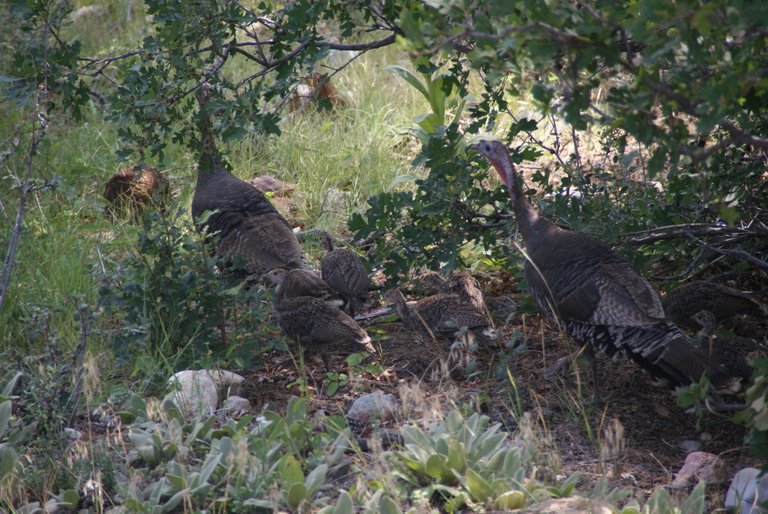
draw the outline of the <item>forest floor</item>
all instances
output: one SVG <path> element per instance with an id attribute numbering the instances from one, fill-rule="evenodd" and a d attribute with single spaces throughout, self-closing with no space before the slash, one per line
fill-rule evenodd
<path id="1" fill-rule="evenodd" d="M 446 411 L 457 404 L 473 405 L 510 433 L 532 429 L 543 462 L 539 473 L 562 479 L 578 472 L 581 476 L 580 490 L 587 490 L 603 477 L 613 486 L 641 494 L 661 485 L 670 485 L 689 452 L 701 450 L 718 455 L 725 462 L 728 478 L 722 483 L 708 487 L 710 506 L 721 507 L 731 478 L 738 469 L 757 464 L 744 447 L 745 427 L 732 421 L 732 414 L 704 413 L 697 428 L 697 417 L 679 406 L 671 390 L 651 385 L 651 377 L 625 358 L 611 359 L 598 355 L 601 401 L 592 401 L 592 380 L 588 363 L 583 358 L 556 378 L 544 378 L 544 371 L 561 357 L 574 350 L 574 343 L 540 314 L 514 314 L 514 308 L 523 298 L 523 293 L 508 295 L 517 288 L 505 277 L 495 277 L 486 290 L 486 299 L 500 334 L 498 341 L 508 347 L 475 352 L 468 368 L 442 373 L 435 364 L 448 349 L 419 342 L 400 321 L 375 322 L 365 327 L 380 344 L 381 353 L 376 360 L 383 372 L 375 374 L 359 372 L 332 396 L 328 396 L 325 366 L 309 364 L 307 380 L 314 410 L 321 414 L 344 415 L 355 398 L 377 390 L 395 394 L 401 405 L 419 396 L 422 404 L 410 409 L 410 419 L 416 419 L 419 410 L 440 404 Z M 285 353 L 267 354 L 265 368 L 247 374 L 243 393 L 255 408 L 281 412 L 291 396 L 301 394 L 297 384 L 301 377 L 294 367 L 284 365 Z M 350 373 L 342 360 L 334 360 L 331 370 Z M 405 415 L 384 425 L 393 428 L 407 420 Z"/>

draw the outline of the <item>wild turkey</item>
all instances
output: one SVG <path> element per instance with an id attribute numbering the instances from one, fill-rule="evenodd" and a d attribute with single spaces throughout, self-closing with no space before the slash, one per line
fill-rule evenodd
<path id="1" fill-rule="evenodd" d="M 718 320 L 713 312 L 706 310 L 702 310 L 691 316 L 691 320 L 699 325 L 700 329 L 699 336 L 699 343 L 711 356 L 712 360 L 722 365 L 724 369 L 734 377 L 742 381 L 750 378 L 753 370 L 749 363 L 753 358 L 768 355 L 768 346 L 752 339 L 735 335 L 717 335 L 716 331 Z M 740 385 L 739 380 L 735 380 L 733 389 L 737 390 Z"/>
<path id="2" fill-rule="evenodd" d="M 522 190 L 522 181 L 515 169 L 503 144 L 498 141 L 483 140 L 472 147 L 492 164 L 506 185 L 526 251 L 525 277 L 536 303 L 551 319 L 559 319 L 566 332 L 579 343 L 584 344 L 591 361 L 596 397 L 598 388 L 596 363 L 592 351 L 592 346 L 611 357 L 621 352 L 656 378 L 667 382 L 674 387 L 697 381 L 705 374 L 709 374 L 713 385 L 727 379 L 720 365 L 711 365 L 706 354 L 684 333 L 665 316 L 659 296 L 652 286 L 641 277 L 628 262 L 595 238 L 560 228 L 551 221 L 540 216 L 527 199 Z M 562 358 L 558 365 L 565 365 Z"/>
<path id="3" fill-rule="evenodd" d="M 273 307 L 279 325 L 288 336 L 298 342 L 309 356 L 320 356 L 328 369 L 328 355 L 347 354 L 358 352 L 375 352 L 369 335 L 347 314 L 318 298 L 305 296 L 287 297 L 284 286 L 285 274 L 276 274 L 271 277 L 277 286 Z"/>
<path id="4" fill-rule="evenodd" d="M 149 205 L 153 204 L 162 209 L 170 194 L 170 186 L 168 181 L 159 170 L 149 166 L 139 169 L 129 167 L 118 170 L 105 185 L 103 196 L 110 204 L 105 211 L 110 220 L 123 215 L 137 216 Z"/>
<path id="5" fill-rule="evenodd" d="M 472 275 L 467 272 L 456 272 L 447 278 L 436 272 L 427 272 L 421 278 L 422 282 L 434 287 L 438 288 L 439 292 L 445 294 L 457 294 L 463 302 L 471 304 L 480 311 L 485 312 L 486 307 L 482 291 L 477 281 Z"/>
<path id="6" fill-rule="evenodd" d="M 280 285 L 282 298 L 293 298 L 301 296 L 306 296 L 318 298 L 332 306 L 338 308 L 342 306 L 344 302 L 342 298 L 334 291 L 327 284 L 314 270 L 299 268 L 288 269 L 282 268 L 278 268 L 269 271 L 263 275 L 266 280 L 274 285 Z"/>
<path id="7" fill-rule="evenodd" d="M 458 335 L 463 327 L 467 328 L 482 345 L 490 346 L 495 338 L 495 332 L 488 318 L 483 311 L 479 310 L 469 303 L 462 301 L 458 295 L 448 294 L 438 294 L 423 298 L 410 305 L 406 301 L 399 289 L 393 289 L 385 293 L 385 299 L 394 304 L 401 319 L 415 331 L 427 339 L 453 339 Z"/>
<path id="8" fill-rule="evenodd" d="M 362 311 L 368 299 L 368 293 L 373 284 L 359 256 L 351 250 L 340 248 L 335 248 L 331 236 L 327 233 L 323 241 L 326 253 L 321 260 L 322 279 L 343 298 L 352 316 Z"/>
<path id="9" fill-rule="evenodd" d="M 719 322 L 734 315 L 745 314 L 756 316 L 767 316 L 768 312 L 757 302 L 745 293 L 732 288 L 715 283 L 703 281 L 694 281 L 676 288 L 667 293 L 662 300 L 662 304 L 667 317 L 679 325 L 693 329 L 697 328 L 698 324 L 693 317 L 703 309 L 715 316 L 715 321 Z"/>
<path id="10" fill-rule="evenodd" d="M 261 191 L 233 175 L 225 168 L 215 143 L 208 111 L 209 85 L 205 83 L 199 96 L 201 148 L 196 187 L 192 203 L 192 216 L 196 223 L 218 237 L 217 250 L 235 270 L 243 272 L 248 275 L 260 274 L 274 268 L 296 268 L 302 265 L 302 249 L 295 235 L 286 221 L 272 205 Z M 205 212 L 211 213 L 206 219 L 202 218 Z"/>

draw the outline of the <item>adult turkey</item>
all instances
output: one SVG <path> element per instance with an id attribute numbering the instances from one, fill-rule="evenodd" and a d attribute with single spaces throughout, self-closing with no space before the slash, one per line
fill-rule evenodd
<path id="1" fill-rule="evenodd" d="M 550 319 L 557 319 L 568 334 L 584 346 L 591 361 L 596 395 L 598 387 L 596 363 L 591 348 L 596 348 L 611 357 L 621 352 L 652 375 L 674 387 L 698 381 L 703 375 L 709 375 L 713 385 L 725 385 L 729 378 L 719 365 L 710 363 L 706 354 L 683 332 L 665 316 L 658 293 L 629 263 L 597 239 L 584 234 L 563 229 L 538 214 L 522 192 L 522 180 L 514 168 L 505 146 L 499 141 L 483 140 L 471 146 L 495 168 L 508 189 L 509 197 L 526 250 L 525 276 L 535 301 Z M 561 367 L 567 361 L 560 359 Z"/>
<path id="2" fill-rule="evenodd" d="M 373 284 L 361 259 L 356 253 L 350 250 L 341 248 L 335 248 L 331 235 L 326 233 L 323 242 L 326 253 L 321 260 L 321 269 L 323 280 L 343 298 L 352 316 L 362 311 L 368 299 L 368 294 Z"/>
<path id="3" fill-rule="evenodd" d="M 209 110 L 210 87 L 206 82 L 198 96 L 200 106 L 199 121 L 201 145 L 196 186 L 192 203 L 192 216 L 198 226 L 207 230 L 218 238 L 217 251 L 236 272 L 257 276 L 273 268 L 297 268 L 303 264 L 302 249 L 290 226 L 260 190 L 230 173 L 223 164 L 222 157 L 215 144 Z M 204 218 L 204 213 L 209 213 L 208 217 Z"/>
<path id="4" fill-rule="evenodd" d="M 270 275 L 277 286 L 273 303 L 273 307 L 279 325 L 288 336 L 298 342 L 309 356 L 320 356 L 328 369 L 328 355 L 347 354 L 358 352 L 376 352 L 366 331 L 344 312 L 319 298 L 307 296 L 288 297 L 284 286 L 286 274 Z"/>

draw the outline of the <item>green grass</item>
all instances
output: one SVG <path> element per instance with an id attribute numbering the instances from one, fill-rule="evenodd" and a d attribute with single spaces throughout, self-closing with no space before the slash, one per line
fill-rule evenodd
<path id="1" fill-rule="evenodd" d="M 124 223 L 113 225 L 103 218 L 103 185 L 116 170 L 127 164 L 117 161 L 118 140 L 115 126 L 103 119 L 103 112 L 94 104 L 85 110 L 84 122 L 73 122 L 55 112 L 49 122 L 50 129 L 33 161 L 33 175 L 39 183 L 55 179 L 57 190 L 40 192 L 29 200 L 24 219 L 25 225 L 9 296 L 0 315 L 0 344 L 5 347 L 41 348 L 27 336 L 29 318 L 42 310 L 53 308 L 52 321 L 58 336 L 71 347 L 79 338 L 79 326 L 73 319 L 75 295 L 93 305 L 103 273 L 97 247 L 106 266 L 121 259 L 136 240 L 137 227 Z M 334 78 L 334 84 L 348 106 L 332 112 L 309 111 L 289 113 L 286 109 L 280 138 L 253 135 L 236 144 L 222 146 L 236 174 L 244 179 L 267 173 L 298 185 L 294 200 L 299 217 L 306 228 L 319 227 L 337 232 L 343 230 L 351 212 L 363 210 L 368 197 L 391 187 L 394 177 L 410 171 L 410 161 L 416 149 L 407 133 L 415 115 L 427 109 L 426 102 L 383 68 L 405 60 L 394 47 L 362 56 Z M 101 9 L 78 18 L 66 29 L 81 36 L 85 54 L 106 55 L 133 44 L 147 27 L 139 2 L 117 2 L 95 2 Z M 190 149 L 170 145 L 163 162 L 147 161 L 169 175 L 175 195 L 171 209 L 188 207 L 194 189 L 196 156 Z M 7 218 L 0 218 L 2 237 L 10 233 L 19 193 L 8 188 L 0 193 Z M 15 155 L 6 162 L 3 178 L 24 176 L 24 137 Z M 29 112 L 7 104 L 3 107 L 11 113 L 0 121 L 0 132 L 9 134 Z M 75 2 L 77 8 L 91 2 Z M 329 195 L 330 188 L 341 192 Z"/>

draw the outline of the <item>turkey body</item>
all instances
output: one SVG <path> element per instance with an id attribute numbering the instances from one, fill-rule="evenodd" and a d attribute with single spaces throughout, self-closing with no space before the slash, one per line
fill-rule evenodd
<path id="1" fill-rule="evenodd" d="M 658 293 L 629 263 L 601 242 L 591 236 L 563 229 L 538 214 L 521 191 L 522 182 L 510 161 L 506 148 L 499 141 L 482 141 L 473 147 L 491 162 L 507 186 L 527 255 L 524 272 L 531 292 L 537 304 L 550 319 L 556 319 L 573 339 L 611 356 L 623 354 L 652 375 L 672 386 L 687 385 L 708 374 L 713 383 L 728 380 L 726 373 L 703 352 L 688 336 L 666 317 Z"/>
<path id="2" fill-rule="evenodd" d="M 302 265 L 303 257 L 301 246 L 287 222 L 260 190 L 235 176 L 225 168 L 215 144 L 207 108 L 209 91 L 207 83 L 199 96 L 200 108 L 200 126 L 201 146 L 197 180 L 191 208 L 193 218 L 198 226 L 217 238 L 217 251 L 236 270 L 249 275 L 260 274 L 275 268 L 294 268 Z M 203 215 L 210 212 L 207 220 Z"/>
<path id="3" fill-rule="evenodd" d="M 276 286 L 273 308 L 279 325 L 288 337 L 292 338 L 311 356 L 319 355 L 327 365 L 329 355 L 363 352 L 374 353 L 374 348 L 367 332 L 345 313 L 320 298 L 311 296 L 290 296 L 300 291 L 292 288 L 290 276 L 297 270 L 287 270 L 282 269 L 269 272 L 266 277 Z"/>
<path id="4" fill-rule="evenodd" d="M 524 271 L 531 293 L 540 309 L 551 319 L 560 319 L 567 333 L 577 341 L 589 343 L 596 349 L 611 357 L 620 353 L 632 360 L 655 377 L 676 386 L 698 381 L 710 368 L 709 358 L 700 351 L 689 337 L 665 317 L 659 296 L 650 284 L 643 279 L 629 263 L 598 240 L 584 234 L 568 231 L 552 225 L 542 235 L 531 238 L 525 245 L 530 261 L 526 262 Z"/>
<path id="5" fill-rule="evenodd" d="M 320 355 L 326 363 L 328 355 L 348 354 L 358 352 L 374 353 L 374 349 L 370 338 L 364 329 L 357 324 L 352 318 L 337 308 L 331 306 L 321 299 L 312 297 L 281 298 L 275 303 L 274 308 L 278 323 L 287 336 L 295 340 L 310 355 Z"/>
<path id="6" fill-rule="evenodd" d="M 334 307 L 339 307 L 343 304 L 343 300 L 337 295 L 315 271 L 303 268 L 294 268 L 290 269 L 280 268 L 275 268 L 265 273 L 263 276 L 267 281 L 280 286 L 281 294 L 282 298 L 293 298 L 303 296 L 319 298 Z"/>
<path id="7" fill-rule="evenodd" d="M 662 300 L 665 312 L 669 318 L 678 324 L 688 328 L 696 328 L 698 324 L 694 316 L 704 309 L 714 315 L 717 322 L 736 315 L 743 314 L 755 316 L 767 316 L 768 312 L 756 301 L 746 294 L 738 290 L 715 283 L 703 281 L 695 281 L 682 285 L 668 292 Z"/>
<path id="8" fill-rule="evenodd" d="M 440 293 L 458 295 L 462 301 L 470 304 L 480 311 L 485 311 L 486 307 L 482 291 L 476 279 L 470 273 L 464 272 L 457 272 L 446 278 L 435 272 L 429 272 L 423 276 L 423 281 L 438 288 Z"/>
<path id="9" fill-rule="evenodd" d="M 365 267 L 359 256 L 351 250 L 334 247 L 331 237 L 327 236 L 324 240 L 324 246 L 327 253 L 321 258 L 321 269 L 323 280 L 343 298 L 351 314 L 353 315 L 362 311 L 368 298 L 368 294 L 373 285 Z"/>
<path id="10" fill-rule="evenodd" d="M 472 305 L 461 300 L 458 295 L 450 294 L 438 294 L 423 298 L 410 305 L 406 303 L 405 299 L 398 290 L 392 290 L 386 293 L 385 298 L 395 304 L 401 319 L 415 331 L 427 339 L 437 338 L 442 339 L 448 339 L 455 338 L 464 327 L 472 333 L 479 342 L 485 345 L 490 345 L 495 336 L 490 320 L 486 316 L 484 312 L 477 309 Z"/>

